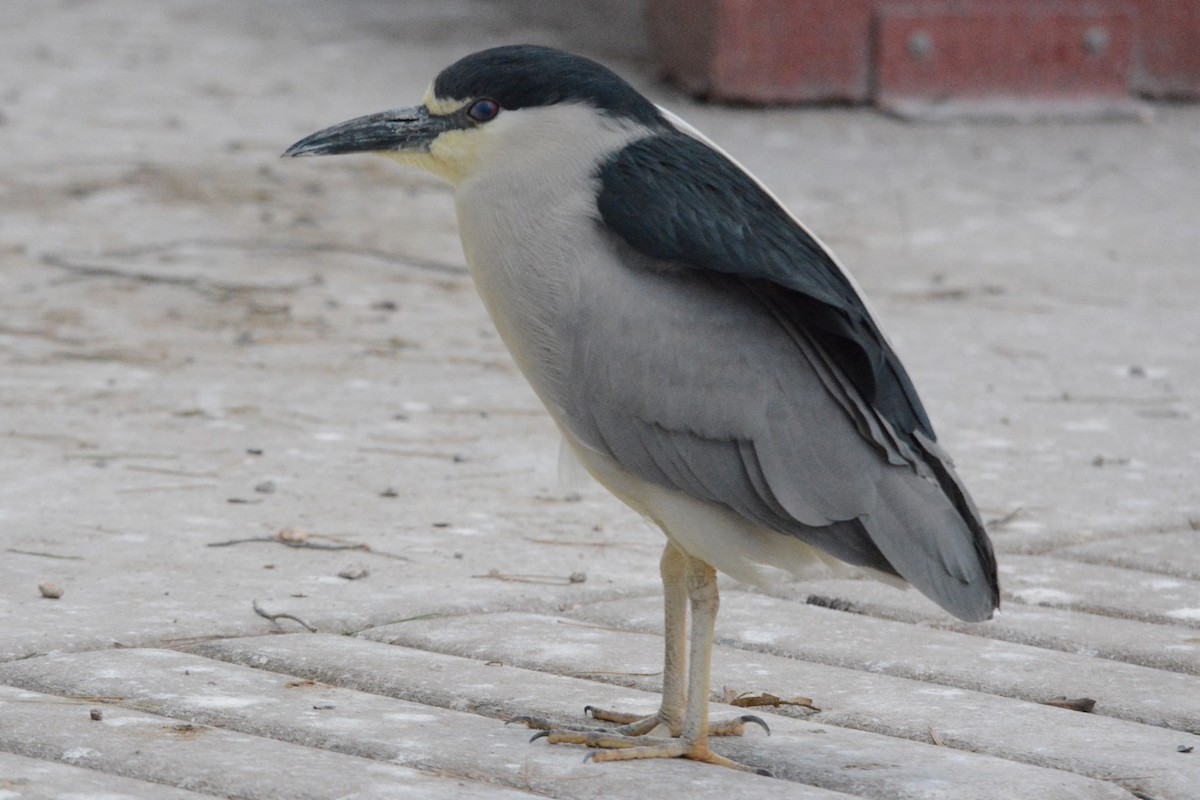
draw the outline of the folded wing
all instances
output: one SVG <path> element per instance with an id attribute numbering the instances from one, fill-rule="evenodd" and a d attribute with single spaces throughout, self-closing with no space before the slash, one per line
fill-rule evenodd
<path id="1" fill-rule="evenodd" d="M 695 138 L 680 133 L 650 136 L 625 148 L 600 167 L 598 211 L 619 269 L 585 277 L 578 330 L 589 332 L 574 345 L 571 381 L 574 434 L 641 478 L 722 505 L 766 528 L 798 537 L 846 561 L 900 575 L 951 612 L 966 619 L 986 619 L 999 602 L 994 557 L 976 509 L 940 446 L 910 379 L 849 278 L 826 251 L 760 185 L 726 157 Z"/>

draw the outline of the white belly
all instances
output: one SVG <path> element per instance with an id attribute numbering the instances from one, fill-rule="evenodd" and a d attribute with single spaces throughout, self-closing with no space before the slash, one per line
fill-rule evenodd
<path id="1" fill-rule="evenodd" d="M 797 538 L 762 528 L 721 506 L 646 481 L 623 469 L 612 459 L 587 447 L 563 430 L 563 437 L 571 452 L 594 478 L 619 499 L 658 526 L 675 545 L 693 557 L 740 581 L 766 588 L 779 582 L 785 573 L 803 577 L 828 576 L 830 569 L 841 575 L 851 569 Z"/>

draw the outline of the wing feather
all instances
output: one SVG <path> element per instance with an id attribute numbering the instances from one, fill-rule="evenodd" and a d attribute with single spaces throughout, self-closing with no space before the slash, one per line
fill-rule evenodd
<path id="1" fill-rule="evenodd" d="M 576 329 L 588 332 L 575 341 L 567 390 L 577 394 L 562 407 L 589 411 L 570 421 L 575 436 L 643 479 L 726 507 L 761 527 L 797 537 L 845 561 L 900 575 L 950 611 L 967 619 L 984 619 L 998 603 L 995 561 L 978 513 L 937 440 L 909 377 L 850 279 L 818 242 L 742 169 L 703 142 L 682 134 L 660 134 L 637 140 L 599 168 L 598 212 L 614 269 L 598 269 L 584 275 Z"/>
<path id="2" fill-rule="evenodd" d="M 605 224 L 639 252 L 656 259 L 773 284 L 791 292 L 790 304 L 824 348 L 840 356 L 841 367 L 862 395 L 899 427 L 935 435 L 910 379 L 874 321 L 852 281 L 814 237 L 796 223 L 762 187 L 725 156 L 694 137 L 682 134 L 649 136 L 622 149 L 601 167 L 598 209 Z"/>

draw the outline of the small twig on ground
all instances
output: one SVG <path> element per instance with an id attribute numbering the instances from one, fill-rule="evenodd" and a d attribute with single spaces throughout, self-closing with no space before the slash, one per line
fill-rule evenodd
<path id="1" fill-rule="evenodd" d="M 22 555 L 41 557 L 62 560 L 84 560 L 82 556 L 72 555 L 63 555 L 46 552 L 36 551 L 31 551 L 14 548 L 6 548 L 5 552 Z"/>
<path id="2" fill-rule="evenodd" d="M 267 543 L 282 544 L 291 548 L 331 551 L 357 550 L 388 558 L 409 561 L 407 557 L 400 555 L 377 550 L 366 544 L 360 543 L 341 543 L 333 542 L 329 543 L 313 541 L 310 534 L 290 528 L 285 528 L 273 536 L 249 537 L 209 543 L 207 547 L 223 547 L 247 543 Z"/>
<path id="3" fill-rule="evenodd" d="M 301 618 L 295 615 L 288 613 L 279 613 L 271 614 L 262 609 L 257 600 L 253 600 L 252 607 L 256 614 L 278 625 L 278 619 L 288 619 L 296 622 L 301 625 L 309 631 L 315 633 L 317 629 Z"/>
<path id="4" fill-rule="evenodd" d="M 182 477 L 203 478 L 216 478 L 220 475 L 215 471 L 211 470 L 199 472 L 195 471 L 149 466 L 134 464 L 123 465 L 126 470 Z"/>
<path id="5" fill-rule="evenodd" d="M 1040 704 L 1086 713 L 1092 712 L 1096 704 L 1096 700 L 1087 697 L 1079 698 L 1068 698 L 1064 696 L 1060 696 L 1044 701 Z"/>
<path id="6" fill-rule="evenodd" d="M 525 541 L 536 544 L 604 549 L 605 548 L 615 548 L 646 549 L 646 545 L 637 542 L 573 540 L 565 540 L 527 537 L 523 537 Z"/>
<path id="7" fill-rule="evenodd" d="M 46 254 L 41 259 L 43 263 L 82 277 L 95 278 L 112 278 L 143 283 L 171 285 L 193 290 L 212 296 L 224 297 L 241 293 L 268 292 L 288 293 L 320 285 L 320 278 L 314 277 L 305 282 L 279 286 L 227 283 L 210 280 L 197 276 L 164 275 L 140 271 L 125 270 L 103 265 L 78 263 L 56 254 Z"/>
<path id="8" fill-rule="evenodd" d="M 190 247 L 209 249 L 228 249 L 248 251 L 266 251 L 355 255 L 380 261 L 384 263 L 459 276 L 468 275 L 465 265 L 437 262 L 371 248 L 329 243 L 299 243 L 288 241 L 189 238 L 173 240 L 106 252 L 105 257 L 125 259 L 166 252 L 171 252 Z"/>
<path id="9" fill-rule="evenodd" d="M 295 541 L 282 539 L 278 536 L 263 536 L 261 537 L 252 537 L 209 543 L 207 547 L 223 547 L 247 543 L 261 542 L 281 544 L 289 547 L 298 548 L 336 551 L 345 550 L 355 550 L 370 551 L 369 545 L 361 544 L 330 544 L 306 541 Z"/>
<path id="10" fill-rule="evenodd" d="M 586 573 L 580 572 L 571 573 L 569 576 L 563 577 L 551 575 L 529 574 L 510 574 L 502 573 L 496 569 L 492 569 L 486 574 L 470 576 L 474 578 L 484 578 L 510 582 L 550 585 L 569 585 L 583 583 L 587 580 Z"/>
<path id="11" fill-rule="evenodd" d="M 650 672 L 610 671 L 592 670 L 582 670 L 561 673 L 573 677 L 596 676 L 644 677 L 655 677 L 663 674 L 662 670 Z"/>
<path id="12" fill-rule="evenodd" d="M 784 706 L 793 706 L 800 707 L 815 713 L 821 710 L 814 705 L 811 698 L 800 696 L 784 699 L 770 693 L 751 694 L 747 692 L 738 693 L 736 690 L 726 687 L 722 693 L 718 701 L 738 707 L 746 708 L 767 706 L 777 708 Z"/>

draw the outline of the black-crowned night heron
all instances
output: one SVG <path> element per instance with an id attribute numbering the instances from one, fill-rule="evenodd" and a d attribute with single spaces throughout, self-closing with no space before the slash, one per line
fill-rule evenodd
<path id="1" fill-rule="evenodd" d="M 286 150 L 288 157 L 373 151 L 427 170 L 454 184 L 459 229 L 470 273 L 502 338 L 576 457 L 602 485 L 661 528 L 668 540 L 660 565 L 665 591 L 665 661 L 661 710 L 642 720 L 589 708 L 595 717 L 625 723 L 611 730 L 564 730 L 531 716 L 521 721 L 550 730 L 549 741 L 597 746 L 597 761 L 680 756 L 737 767 L 709 750 L 708 735 L 738 732 L 748 717 L 709 727 L 710 659 L 718 597 L 714 567 L 742 581 L 763 584 L 773 568 L 798 573 L 815 558 L 833 558 L 912 585 L 962 620 L 985 620 L 999 605 L 994 554 L 976 508 L 940 446 L 912 383 L 854 283 L 829 252 L 755 178 L 688 124 L 649 101 L 610 70 L 585 58 L 538 46 L 505 46 L 467 56 L 439 73 L 421 105 L 361 117 L 315 133 Z M 647 736 L 659 728 L 672 738 Z"/>

